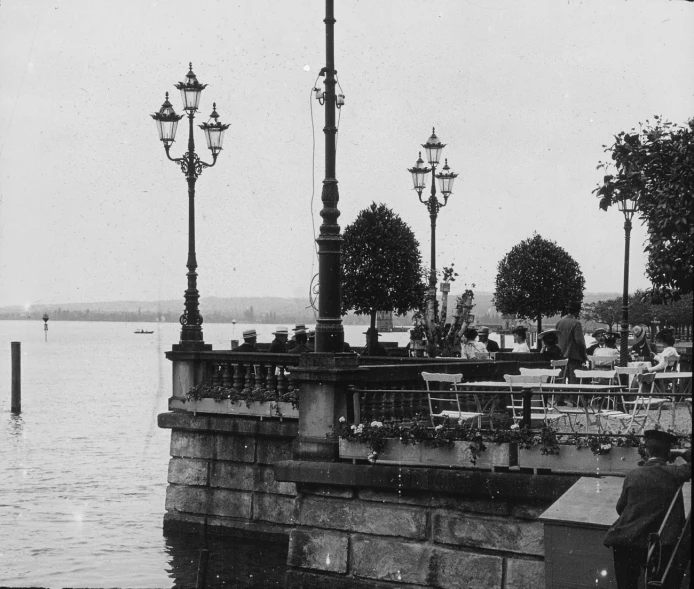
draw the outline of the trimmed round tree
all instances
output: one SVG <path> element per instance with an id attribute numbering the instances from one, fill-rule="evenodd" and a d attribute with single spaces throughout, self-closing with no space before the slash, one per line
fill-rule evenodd
<path id="1" fill-rule="evenodd" d="M 538 332 L 542 330 L 542 317 L 560 314 L 570 300 L 582 301 L 585 281 L 579 265 L 566 251 L 555 243 L 536 234 L 531 238 L 523 241 L 514 247 L 499 263 L 493 302 L 500 313 L 537 321 Z"/>
<path id="2" fill-rule="evenodd" d="M 371 337 L 369 343 L 369 354 L 377 342 L 375 332 L 377 311 L 391 311 L 401 315 L 421 307 L 424 297 L 426 285 L 421 281 L 423 276 L 419 244 L 409 226 L 396 214 L 383 204 L 372 203 L 368 208 L 361 211 L 353 223 L 344 229 L 341 260 L 342 280 L 342 313 L 352 310 L 358 315 L 369 315 L 371 319 Z"/>

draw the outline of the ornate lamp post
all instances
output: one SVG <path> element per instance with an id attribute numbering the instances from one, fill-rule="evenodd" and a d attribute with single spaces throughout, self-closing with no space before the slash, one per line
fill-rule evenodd
<path id="1" fill-rule="evenodd" d="M 172 346 L 174 350 L 200 350 L 211 349 L 211 345 L 204 344 L 202 328 L 203 318 L 198 309 L 199 293 L 197 287 L 197 265 L 195 247 L 195 217 L 194 202 L 196 181 L 203 169 L 214 166 L 221 150 L 225 131 L 230 125 L 219 123 L 219 116 L 216 111 L 216 103 L 213 103 L 213 110 L 208 121 L 198 126 L 204 131 L 208 148 L 212 151 L 213 160 L 211 164 L 203 162 L 195 152 L 193 129 L 195 114 L 198 109 L 201 92 L 207 86 L 199 82 L 193 72 L 191 62 L 185 82 L 178 82 L 175 87 L 181 91 L 184 109 L 187 113 L 189 121 L 188 151 L 180 158 L 171 158 L 170 148 L 175 139 L 178 122 L 184 115 L 176 114 L 166 94 L 166 98 L 159 111 L 151 115 L 157 125 L 160 139 L 163 143 L 168 159 L 179 165 L 188 182 L 189 210 L 189 243 L 187 263 L 187 288 L 185 292 L 185 309 L 180 318 L 181 328 L 180 344 Z"/>
<path id="2" fill-rule="evenodd" d="M 619 209 L 624 214 L 625 220 L 624 228 L 625 232 L 624 280 L 623 285 L 622 312 L 622 317 L 620 335 L 620 366 L 625 367 L 627 366 L 629 356 L 628 349 L 629 325 L 628 310 L 628 289 L 629 267 L 630 234 L 632 226 L 632 219 L 637 209 L 637 204 L 635 200 L 627 196 L 623 196 L 618 202 Z"/>
<path id="3" fill-rule="evenodd" d="M 425 167 L 420 151 L 419 157 L 414 167 L 408 169 L 412 176 L 414 188 L 418 194 L 419 200 L 428 208 L 431 224 L 431 266 L 429 282 L 429 297 L 435 301 L 436 295 L 436 222 L 439 209 L 446 206 L 448 199 L 452 192 L 453 183 L 457 175 L 450 170 L 446 158 L 444 167 L 440 173 L 436 173 L 436 168 L 439 164 L 441 152 L 445 145 L 441 143 L 433 127 L 432 134 L 422 147 L 425 149 L 427 160 L 431 167 Z M 426 186 L 426 178 L 431 171 L 431 192 L 429 198 L 425 200 L 421 196 Z M 439 182 L 440 191 L 443 195 L 443 203 L 436 197 L 436 186 L 435 177 Z"/>

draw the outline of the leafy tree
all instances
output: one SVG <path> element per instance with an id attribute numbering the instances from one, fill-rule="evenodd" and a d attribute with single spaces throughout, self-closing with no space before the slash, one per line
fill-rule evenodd
<path id="1" fill-rule="evenodd" d="M 588 303 L 584 306 L 582 314 L 586 320 L 607 324 L 612 331 L 612 326 L 620 324 L 622 313 L 622 299 L 619 297 L 613 299 L 603 300 L 592 303 Z"/>
<path id="2" fill-rule="evenodd" d="M 377 340 L 375 329 L 377 311 L 393 311 L 400 315 L 422 306 L 426 286 L 422 280 L 421 256 L 419 250 L 419 244 L 409 226 L 397 215 L 383 204 L 372 203 L 368 208 L 361 211 L 354 222 L 344 229 L 341 261 L 342 275 L 342 313 L 352 310 L 358 315 L 371 315 L 371 336 L 369 343 L 370 354 Z"/>
<path id="3" fill-rule="evenodd" d="M 608 172 L 614 167 L 614 171 L 605 175 L 602 183 L 594 191 L 600 199 L 600 208 L 605 210 L 625 197 L 636 200 L 639 214 L 648 228 L 648 240 L 645 248 L 648 258 L 646 272 L 652 284 L 654 302 L 679 297 L 694 290 L 694 208 L 691 203 L 694 192 L 694 117 L 685 128 L 656 117 L 653 125 L 648 121 L 637 130 L 616 134 L 614 144 L 604 149 L 611 154 L 612 163 L 602 162 L 597 167 Z"/>
<path id="4" fill-rule="evenodd" d="M 538 331 L 542 331 L 542 316 L 552 316 L 561 312 L 570 300 L 582 301 L 585 282 L 578 263 L 563 249 L 554 242 L 545 239 L 537 234 L 514 247 L 499 263 L 494 296 L 494 303 L 497 309 L 504 314 L 515 315 L 522 319 L 537 319 Z"/>
<path id="5" fill-rule="evenodd" d="M 690 293 L 682 296 L 680 300 L 655 307 L 655 312 L 658 319 L 663 326 L 673 327 L 686 326 L 691 326 L 694 322 L 694 294 Z"/>

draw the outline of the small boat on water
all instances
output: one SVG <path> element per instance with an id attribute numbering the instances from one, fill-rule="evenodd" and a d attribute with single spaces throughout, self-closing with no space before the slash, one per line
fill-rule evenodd
<path id="1" fill-rule="evenodd" d="M 154 333 L 153 329 L 152 331 L 148 331 L 143 329 L 139 329 L 134 332 L 136 334 L 152 334 Z"/>

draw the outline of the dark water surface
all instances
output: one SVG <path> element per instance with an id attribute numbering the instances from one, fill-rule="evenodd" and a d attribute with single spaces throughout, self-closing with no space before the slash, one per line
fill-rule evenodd
<path id="1" fill-rule="evenodd" d="M 101 322 L 49 322 L 48 342 L 44 342 L 43 321 L 0 321 L 0 586 L 91 587 L 194 587 L 199 551 L 205 543 L 200 535 L 162 533 L 169 450 L 170 430 L 160 430 L 155 423 L 158 414 L 166 411 L 171 389 L 171 366 L 164 354 L 178 338 L 178 324 L 140 324 Z M 281 587 L 284 576 L 287 540 L 247 539 L 208 536 L 210 555 L 208 582 L 209 587 Z M 10 414 L 10 341 L 22 342 L 22 415 Z M 230 325 L 205 325 L 205 340 L 218 348 L 227 347 L 234 334 Z M 139 326 L 156 331 L 151 335 L 134 335 Z M 274 326 L 261 326 L 271 332 Z"/>

